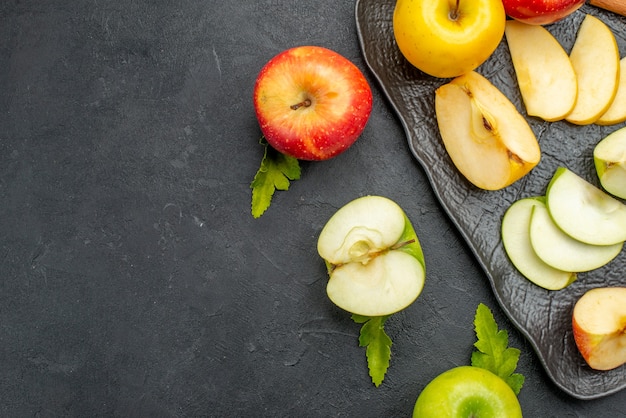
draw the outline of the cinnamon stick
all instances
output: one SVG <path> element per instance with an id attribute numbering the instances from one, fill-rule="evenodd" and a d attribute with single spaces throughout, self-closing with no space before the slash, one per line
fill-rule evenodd
<path id="1" fill-rule="evenodd" d="M 626 2 L 623 0 L 589 0 L 591 5 L 605 9 L 621 15 L 626 16 Z"/>

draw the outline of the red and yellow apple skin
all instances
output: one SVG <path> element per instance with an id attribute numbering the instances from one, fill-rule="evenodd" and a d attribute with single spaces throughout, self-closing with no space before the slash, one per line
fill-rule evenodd
<path id="1" fill-rule="evenodd" d="M 279 152 L 301 160 L 319 161 L 334 157 L 346 150 L 358 139 L 367 124 L 372 108 L 372 94 L 371 89 L 364 75 L 351 61 L 334 51 L 318 46 L 299 46 L 282 52 L 271 59 L 261 70 L 255 82 L 253 97 L 255 111 L 262 132 L 268 143 Z"/>
<path id="2" fill-rule="evenodd" d="M 538 25 L 545 25 L 553 23 L 566 17 L 581 7 L 585 2 L 585 0 L 503 0 L 505 11 L 508 16 L 523 23 Z"/>
<path id="3" fill-rule="evenodd" d="M 593 369 L 603 371 L 614 369 L 626 363 L 626 287 L 602 287 L 589 290 L 576 302 L 572 317 L 572 326 L 574 339 L 580 353 L 588 365 Z"/>

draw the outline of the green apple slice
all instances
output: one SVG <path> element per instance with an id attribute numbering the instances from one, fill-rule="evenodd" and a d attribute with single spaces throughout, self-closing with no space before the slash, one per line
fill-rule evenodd
<path id="1" fill-rule="evenodd" d="M 547 188 L 546 197 L 547 206 L 552 218 L 559 228 L 569 235 L 578 240 L 592 245 L 611 245 L 626 241 L 626 205 L 585 180 L 570 170 L 564 167 L 559 167 L 555 172 Z"/>
<path id="2" fill-rule="evenodd" d="M 425 266 L 423 253 L 414 229 L 404 211 L 392 200 L 379 196 L 366 196 L 354 200 L 339 209 L 329 220 L 320 233 L 317 246 L 319 255 L 324 259 L 330 276 L 327 286 L 327 293 L 332 302 L 341 308 L 352 313 L 371 317 L 389 315 L 407 307 L 417 298 L 423 289 L 425 277 Z"/>
<path id="3" fill-rule="evenodd" d="M 621 128 L 606 137 L 598 143 L 594 149 L 594 162 L 597 173 L 602 186 L 605 190 L 615 196 L 626 199 L 626 128 Z"/>
<path id="4" fill-rule="evenodd" d="M 579 272 L 584 272 L 596 269 L 608 263 L 616 257 L 622 249 L 623 243 L 611 245 L 593 245 L 584 243 L 573 238 L 565 233 L 554 223 L 545 205 L 537 205 L 532 208 L 530 223 L 530 241 L 536 255 L 547 264 L 557 269 Z"/>
<path id="5" fill-rule="evenodd" d="M 544 197 L 530 197 L 515 201 L 507 210 L 503 218 L 501 228 L 503 244 L 509 258 L 513 264 L 521 274 L 533 283 L 548 290 L 561 290 L 576 280 L 576 273 L 555 268 L 549 265 L 537 256 L 531 245 L 529 232 L 532 209 L 536 207 L 545 207 Z"/>

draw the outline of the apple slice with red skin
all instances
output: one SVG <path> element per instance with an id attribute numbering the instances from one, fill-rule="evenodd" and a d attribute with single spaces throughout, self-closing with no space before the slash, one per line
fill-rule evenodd
<path id="1" fill-rule="evenodd" d="M 576 303 L 573 311 L 572 322 L 573 333 L 576 344 L 582 356 L 591 368 L 597 370 L 612 370 L 626 363 L 626 287 L 602 287 L 592 289 L 586 292 Z"/>
<path id="2" fill-rule="evenodd" d="M 585 0 L 502 0 L 507 16 L 524 23 L 536 25 L 547 25 L 563 19 L 581 7 L 585 2 Z"/>
<path id="3" fill-rule="evenodd" d="M 372 94 L 371 89 L 364 75 L 350 60 L 333 51 L 319 46 L 301 46 L 286 50 L 272 58 L 261 70 L 254 86 L 253 99 L 255 111 L 262 132 L 269 144 L 278 151 L 300 160 L 325 160 L 338 155 L 347 149 L 358 139 L 366 125 L 372 109 Z"/>

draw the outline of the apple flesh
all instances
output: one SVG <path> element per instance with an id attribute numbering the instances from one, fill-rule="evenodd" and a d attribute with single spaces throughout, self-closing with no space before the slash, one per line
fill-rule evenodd
<path id="1" fill-rule="evenodd" d="M 570 59 L 577 77 L 578 94 L 575 106 L 565 119 L 571 123 L 579 125 L 586 125 L 596 122 L 609 108 L 612 103 L 617 92 L 620 68 L 620 57 L 617 43 L 614 35 L 609 27 L 599 19 L 591 15 L 586 15 L 578 31 L 575 42 L 570 53 Z"/>
<path id="2" fill-rule="evenodd" d="M 620 76 L 616 94 L 610 106 L 607 110 L 595 123 L 599 125 L 614 125 L 626 121 L 626 56 L 620 60 L 620 68 L 619 72 Z"/>
<path id="3" fill-rule="evenodd" d="M 336 52 L 317 46 L 301 46 L 286 50 L 272 58 L 261 70 L 256 80 L 253 95 L 254 108 L 263 134 L 269 144 L 279 152 L 303 160 L 325 160 L 338 155 L 347 149 L 358 139 L 365 127 L 372 109 L 372 94 L 369 84 L 360 70 L 350 61 Z"/>
<path id="4" fill-rule="evenodd" d="M 527 24 L 538 25 L 547 25 L 561 20 L 574 12 L 584 4 L 586 0 L 503 0 L 503 4 L 507 15 L 516 20 Z"/>
<path id="5" fill-rule="evenodd" d="M 492 55 L 503 37 L 506 17 L 501 0 L 474 0 L 470 1 L 430 0 L 397 0 L 393 15 L 393 30 L 395 39 L 401 52 L 410 63 L 420 70 L 434 77 L 449 78 L 461 75 L 477 68 Z"/>
<path id="6" fill-rule="evenodd" d="M 588 290 L 575 304 L 572 317 L 572 325 L 575 342 L 583 358 L 592 369 L 599 370 L 612 370 L 626 363 L 626 287 L 601 287 Z"/>
<path id="7" fill-rule="evenodd" d="M 564 167 L 559 167 L 555 172 L 548 186 L 546 193 L 546 200 L 548 209 L 552 218 L 558 227 L 573 238 L 582 242 L 595 245 L 613 245 L 626 241 L 626 205 L 585 180 L 570 170 Z"/>
<path id="8" fill-rule="evenodd" d="M 438 88 L 435 94 L 435 109 L 440 133 L 446 150 L 457 169 L 474 185 L 485 190 L 498 190 L 510 185 L 525 175 L 538 164 L 541 155 L 538 142 L 528 123 L 506 96 L 486 78 L 475 71 L 471 71 Z"/>
<path id="9" fill-rule="evenodd" d="M 593 155 L 596 171 L 602 186 L 607 192 L 626 200 L 626 128 L 622 128 L 603 138 L 595 147 Z"/>
<path id="10" fill-rule="evenodd" d="M 584 272 L 599 268 L 613 260 L 621 251 L 623 246 L 622 242 L 611 245 L 593 245 L 581 242 L 564 233 L 554 222 L 545 205 L 536 205 L 532 210 L 529 235 L 532 248 L 539 258 L 552 267 L 557 269 L 578 272 Z"/>
<path id="11" fill-rule="evenodd" d="M 325 261 L 329 276 L 327 287 L 327 293 L 332 302 L 341 308 L 352 313 L 371 317 L 389 315 L 405 308 L 415 301 L 423 289 L 425 277 L 425 266 L 423 253 L 414 229 L 404 211 L 392 200 L 379 196 L 366 196 L 354 200 L 342 207 L 331 217 L 323 228 L 318 239 L 317 248 L 319 254 Z"/>
<path id="12" fill-rule="evenodd" d="M 555 121 L 563 119 L 573 108 L 576 101 L 578 88 L 575 72 L 568 54 L 554 36 L 542 26 L 525 24 L 515 20 L 508 20 L 506 26 L 505 33 L 520 90 L 528 116 L 535 116 L 547 121 Z"/>
<path id="13" fill-rule="evenodd" d="M 507 210 L 503 217 L 501 228 L 503 246 L 511 262 L 521 274 L 533 283 L 548 290 L 561 290 L 576 280 L 577 274 L 567 269 L 561 270 L 549 265 L 538 256 L 533 247 L 530 240 L 530 224 L 533 207 L 545 207 L 544 197 L 530 197 L 515 201 Z"/>
<path id="14" fill-rule="evenodd" d="M 443 417 L 460 418 L 476 417 L 487 418 L 522 418 L 521 407 L 516 395 L 508 384 L 502 379 L 488 370 L 472 366 L 458 366 L 440 374 L 427 384 L 417 399 L 413 412 L 413 418 L 439 418 Z"/>

